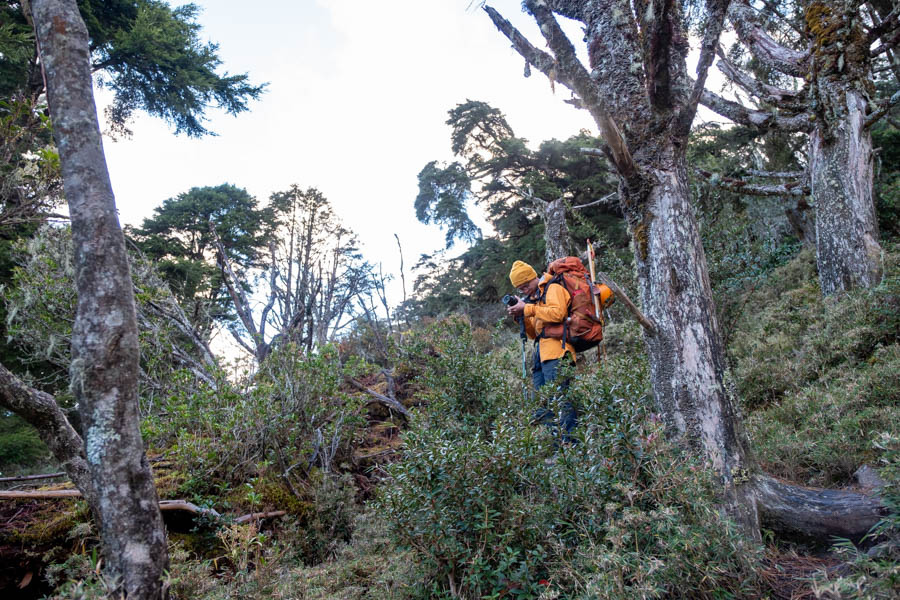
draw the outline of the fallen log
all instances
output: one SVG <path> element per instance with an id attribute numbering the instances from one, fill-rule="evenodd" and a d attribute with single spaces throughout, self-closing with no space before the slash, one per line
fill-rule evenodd
<path id="1" fill-rule="evenodd" d="M 80 491 L 76 489 L 64 489 L 62 490 L 49 490 L 27 491 L 0 491 L 0 499 L 50 499 L 72 497 L 81 497 L 82 495 Z"/>
<path id="2" fill-rule="evenodd" d="M 0 499 L 51 499 L 71 497 L 81 497 L 81 491 L 74 489 L 66 489 L 64 490 L 12 491 L 0 491 Z M 183 500 L 161 500 L 158 504 L 161 512 L 185 512 L 195 515 L 207 515 L 217 520 L 223 518 L 222 514 L 212 508 L 200 507 L 190 502 Z M 243 524 L 264 518 L 272 518 L 287 515 L 286 511 L 278 510 L 274 511 L 249 513 L 235 518 L 234 523 Z"/>
<path id="3" fill-rule="evenodd" d="M 66 472 L 58 472 L 54 473 L 40 474 L 23 476 L 5 477 L 0 477 L 0 483 L 20 482 L 52 478 L 65 476 Z"/>
<path id="4" fill-rule="evenodd" d="M 888 509 L 878 498 L 851 491 L 809 488 L 781 481 L 769 476 L 762 475 L 755 478 L 753 484 L 761 519 L 767 527 L 777 531 L 799 534 L 805 537 L 826 541 L 836 536 L 858 542 L 883 518 L 888 514 Z"/>
<path id="5" fill-rule="evenodd" d="M 373 398 L 369 403 L 377 402 L 402 415 L 408 419 L 409 415 L 407 408 L 395 399 L 390 398 L 372 390 L 357 380 L 351 377 L 345 377 L 346 381 L 359 390 L 367 394 Z"/>

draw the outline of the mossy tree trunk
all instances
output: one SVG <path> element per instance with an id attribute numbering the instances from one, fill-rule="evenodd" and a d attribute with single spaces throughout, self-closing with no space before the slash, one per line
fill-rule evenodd
<path id="1" fill-rule="evenodd" d="M 805 227 L 809 224 L 798 211 L 788 214 L 802 241 L 815 239 L 820 285 L 825 296 L 851 289 L 872 287 L 881 280 L 882 256 L 873 199 L 873 181 L 874 165 L 871 136 L 868 129 L 874 94 L 870 48 L 874 39 L 862 27 L 861 3 L 850 0 L 827 2 L 816 0 L 805 4 L 806 32 L 795 41 L 808 50 L 800 51 L 778 44 L 757 22 L 757 12 L 744 0 L 734 0 L 729 14 L 739 38 L 761 64 L 774 71 L 809 82 L 802 97 L 795 91 L 777 89 L 742 72 L 724 60 L 719 65 L 731 80 L 764 105 L 765 109 L 747 108 L 706 91 L 703 101 L 709 108 L 745 126 L 767 131 L 774 130 L 805 132 L 810 134 L 808 158 L 811 203 L 815 209 L 815 236 L 806 235 Z"/>
<path id="2" fill-rule="evenodd" d="M 545 255 L 548 266 L 554 260 L 570 255 L 569 229 L 566 219 L 566 207 L 564 198 L 560 197 L 555 200 L 547 202 L 537 201 L 540 205 L 545 229 L 544 239 L 545 243 Z"/>
<path id="3" fill-rule="evenodd" d="M 812 37 L 811 70 L 814 76 L 811 88 L 815 118 L 809 141 L 809 162 L 812 196 L 816 209 L 816 253 L 821 289 L 825 296 L 857 288 L 868 288 L 880 283 L 882 272 L 882 255 L 873 198 L 874 164 L 871 134 L 866 124 L 868 108 L 874 94 L 868 40 L 859 19 L 846 19 L 848 2 L 839 2 L 837 6 L 828 6 L 820 2 L 812 2 L 807 9 L 807 24 Z"/>
<path id="4" fill-rule="evenodd" d="M 54 136 L 60 157 L 65 193 L 71 217 L 78 301 L 72 339 L 71 385 L 82 414 L 87 461 L 100 518 L 101 534 L 107 574 L 129 599 L 156 599 L 163 596 L 162 577 L 168 564 L 166 542 L 157 496 L 140 432 L 138 405 L 139 352 L 137 323 L 130 271 L 105 160 L 92 89 L 88 35 L 75 0 L 34 0 L 31 7 L 47 84 L 47 91 Z"/>

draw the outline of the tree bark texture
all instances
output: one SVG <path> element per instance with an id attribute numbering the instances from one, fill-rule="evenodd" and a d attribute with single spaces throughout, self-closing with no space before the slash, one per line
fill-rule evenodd
<path id="1" fill-rule="evenodd" d="M 873 159 L 871 134 L 864 127 L 866 102 L 860 93 L 852 89 L 843 89 L 836 92 L 837 101 L 843 100 L 845 116 L 830 127 L 824 123 L 814 129 L 810 138 L 810 163 L 812 195 L 816 208 L 816 253 L 820 284 L 825 296 L 855 288 L 868 288 L 878 284 L 882 276 L 883 253 L 880 244 L 873 199 Z"/>
<path id="2" fill-rule="evenodd" d="M 656 402 L 669 428 L 707 459 L 722 480 L 732 515 L 751 532 L 758 534 L 758 522 L 754 498 L 747 488 L 736 484 L 751 468 L 747 441 L 731 394 L 725 383 L 725 353 L 713 302 L 706 261 L 690 199 L 684 155 L 681 149 L 670 146 L 665 154 L 654 152 L 656 162 L 641 169 L 648 177 L 645 199 L 633 199 L 628 212 L 641 301 L 645 314 L 655 324 L 655 334 L 644 331 L 650 359 L 652 385 Z"/>
<path id="3" fill-rule="evenodd" d="M 805 12 L 813 46 L 812 69 L 815 77 L 810 90 L 816 117 L 809 144 L 809 155 L 812 197 L 816 208 L 817 263 L 822 291 L 825 296 L 859 287 L 866 288 L 879 284 L 882 273 L 882 255 L 873 200 L 874 163 L 871 135 L 865 126 L 869 101 L 874 94 L 868 38 L 857 19 L 848 21 L 846 15 L 854 13 L 857 4 L 844 0 L 835 6 L 813 1 Z"/>
<path id="4" fill-rule="evenodd" d="M 78 299 L 72 341 L 71 385 L 82 415 L 87 461 L 101 519 L 101 536 L 108 574 L 130 599 L 158 598 L 163 595 L 161 578 L 167 565 L 166 540 L 156 492 L 140 434 L 138 404 L 139 347 L 132 282 L 103 150 L 92 90 L 88 34 L 74 0 L 35 0 L 31 6 L 48 88 L 47 92 L 54 135 L 61 161 L 65 194 L 71 214 Z"/>
<path id="5" fill-rule="evenodd" d="M 566 207 L 564 198 L 561 197 L 549 202 L 536 201 L 541 204 L 542 215 L 545 228 L 545 253 L 547 265 L 555 260 L 569 255 L 569 231 L 566 219 Z"/>

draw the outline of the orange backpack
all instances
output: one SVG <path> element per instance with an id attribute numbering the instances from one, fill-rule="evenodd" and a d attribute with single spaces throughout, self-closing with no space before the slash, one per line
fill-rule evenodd
<path id="1" fill-rule="evenodd" d="M 602 311 L 613 303 L 614 297 L 611 289 L 604 284 L 592 286 L 590 276 L 579 258 L 570 256 L 555 260 L 548 267 L 548 272 L 552 277 L 544 288 L 540 301 L 544 301 L 549 284 L 556 283 L 562 285 L 571 295 L 567 318 L 561 323 L 545 324 L 540 336 L 561 340 L 563 344 L 570 343 L 579 354 L 598 345 L 603 337 L 603 320 Z M 592 292 L 597 296 L 600 309 L 599 319 L 595 314 Z"/>

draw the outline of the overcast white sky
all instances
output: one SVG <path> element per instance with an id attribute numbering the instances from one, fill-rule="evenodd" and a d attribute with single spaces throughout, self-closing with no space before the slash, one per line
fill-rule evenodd
<path id="1" fill-rule="evenodd" d="M 524 63 L 474 0 L 256 0 L 195 0 L 203 9 L 199 19 L 205 37 L 218 43 L 224 71 L 249 74 L 254 82 L 268 82 L 268 91 L 237 118 L 212 110 L 208 127 L 220 135 L 197 140 L 175 135 L 163 121 L 138 114 L 130 140 L 105 141 L 105 150 L 122 223 L 139 225 L 162 201 L 194 187 L 229 183 L 246 189 L 264 203 L 272 192 L 285 190 L 292 184 L 321 189 L 348 226 L 359 235 L 365 257 L 395 275 L 394 300 L 399 300 L 399 258 L 394 233 L 401 237 L 407 270 L 422 255 L 443 247 L 443 231 L 417 222 L 413 209 L 419 170 L 432 159 L 451 160 L 447 110 L 468 99 L 485 101 L 502 110 L 516 133 L 534 144 L 553 137 L 563 139 L 584 128 L 597 132 L 588 114 L 562 102 L 571 95 L 560 85 L 553 94 L 547 79 L 535 69 L 530 79 L 523 76 Z M 490 3 L 540 47 L 544 44 L 533 20 L 522 13 L 520 0 L 495 0 Z M 575 22 L 564 24 L 578 48 L 582 36 Z M 99 111 L 109 96 L 98 92 Z"/>
<path id="2" fill-rule="evenodd" d="M 554 96 L 546 78 L 537 71 L 529 78 L 523 78 L 524 63 L 480 8 L 466 0 L 395 0 L 387 3 L 368 0 L 259 0 L 249 5 L 245 0 L 199 0 L 204 35 L 219 44 L 224 69 L 232 73 L 248 72 L 255 82 L 269 82 L 267 92 L 238 118 L 212 111 L 209 127 L 220 135 L 197 140 L 174 135 L 164 122 L 140 114 L 132 126 L 131 140 L 104 142 L 107 159 L 122 223 L 139 224 L 164 200 L 194 187 L 229 183 L 245 188 L 260 200 L 295 183 L 319 188 L 361 240 L 366 258 L 383 263 L 385 271 L 399 275 L 399 258 L 394 233 L 401 237 L 407 268 L 422 254 L 443 247 L 443 234 L 437 227 L 418 224 L 413 209 L 419 170 L 431 159 L 451 159 L 447 110 L 467 99 L 484 100 L 505 112 L 516 133 L 535 143 L 554 137 L 563 138 L 594 125 L 587 114 L 562 102 L 570 93 L 558 85 Z M 538 43 L 541 39 L 534 23 L 521 12 L 519 0 L 498 0 L 491 3 Z"/>

